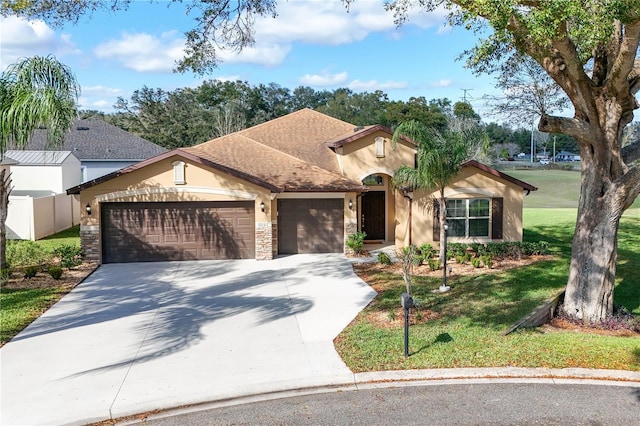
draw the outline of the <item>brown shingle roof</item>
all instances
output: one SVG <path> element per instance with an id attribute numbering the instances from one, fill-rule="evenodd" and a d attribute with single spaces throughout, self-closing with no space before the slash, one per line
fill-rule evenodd
<path id="1" fill-rule="evenodd" d="M 238 134 L 309 163 L 335 173 L 340 173 L 335 153 L 327 146 L 326 142 L 345 134 L 354 132 L 355 125 L 334 118 L 307 108 L 238 132 Z M 198 146 L 207 145 L 211 142 L 204 143 Z"/>
<path id="2" fill-rule="evenodd" d="M 248 138 L 240 132 L 232 134 L 189 148 L 181 149 L 212 163 L 250 175 L 262 181 L 279 188 L 283 191 L 321 191 L 325 192 L 340 191 L 360 191 L 367 190 L 364 186 L 340 175 L 294 157 Z"/>

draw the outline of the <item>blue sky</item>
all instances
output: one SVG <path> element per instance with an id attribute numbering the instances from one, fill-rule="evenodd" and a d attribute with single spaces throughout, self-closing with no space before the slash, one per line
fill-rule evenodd
<path id="1" fill-rule="evenodd" d="M 413 96 L 423 96 L 428 99 L 447 98 L 453 101 L 460 100 L 468 88 L 467 97 L 485 121 L 491 121 L 481 96 L 496 92 L 492 76 L 476 77 L 456 59 L 459 54 L 475 45 L 477 36 L 461 28 L 450 28 L 445 25 L 445 12 L 424 13 L 414 10 L 409 22 L 399 29 L 394 26 L 392 14 L 383 10 L 382 0 L 357 0 L 348 14 L 340 1 L 291 0 L 278 3 L 279 18 L 258 18 L 255 27 L 256 45 L 238 54 L 222 52 L 223 63 L 211 75 L 177 74 L 172 72 L 175 61 L 182 56 L 185 32 L 194 26 L 192 17 L 186 16 L 184 5 L 161 2 L 136 1 L 127 11 L 94 13 L 92 17 L 82 17 L 77 24 L 68 24 L 61 28 L 53 28 L 40 21 L 30 22 L 13 17 L 0 18 L 0 68 L 4 69 L 20 57 L 52 54 L 73 69 L 82 87 L 81 108 L 111 112 L 118 96 L 128 99 L 134 91 L 144 86 L 173 90 L 180 87 L 194 87 L 207 79 L 242 80 L 254 85 L 273 82 L 292 90 L 299 85 L 310 86 L 317 90 L 348 87 L 357 92 L 382 90 L 395 100 L 406 100 Z"/>

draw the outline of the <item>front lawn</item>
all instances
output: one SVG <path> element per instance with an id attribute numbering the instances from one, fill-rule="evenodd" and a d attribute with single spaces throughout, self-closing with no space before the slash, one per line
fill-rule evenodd
<path id="1" fill-rule="evenodd" d="M 560 368 L 569 367 L 616 369 L 640 371 L 640 337 L 622 337 L 545 328 L 518 331 L 508 336 L 503 334 L 508 327 L 534 308 L 563 289 L 566 283 L 575 209 L 526 209 L 525 214 L 525 241 L 547 240 L 552 244 L 556 258 L 497 273 L 454 277 L 449 280 L 453 290 L 446 294 L 432 293 L 441 283 L 440 278 L 416 277 L 413 293 L 420 304 L 419 317 L 410 328 L 410 357 L 405 359 L 403 349 L 403 327 L 395 312 L 404 288 L 401 277 L 384 270 L 374 271 L 366 278 L 379 292 L 378 297 L 336 338 L 336 347 L 346 364 L 355 372 L 400 369 L 507 366 Z M 628 210 L 622 220 L 619 235 L 619 260 L 615 300 L 640 316 L 640 275 L 634 265 L 640 264 L 640 209 Z"/>
<path id="2" fill-rule="evenodd" d="M 28 241 L 10 241 L 14 255 L 12 271 L 8 279 L 2 281 L 0 289 L 0 347 L 37 318 L 52 305 L 72 289 L 94 269 L 95 265 L 83 264 L 70 270 L 65 268 L 61 278 L 57 280 L 50 276 L 47 270 L 54 249 L 63 245 L 79 246 L 79 225 L 36 242 Z M 33 265 L 38 267 L 38 271 L 33 278 L 25 278 L 24 265 Z"/>

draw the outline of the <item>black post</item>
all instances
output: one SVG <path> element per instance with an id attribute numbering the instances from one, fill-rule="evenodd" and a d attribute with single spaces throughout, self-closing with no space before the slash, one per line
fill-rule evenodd
<path id="1" fill-rule="evenodd" d="M 409 357 L 409 309 L 405 307 L 404 312 L 404 353 L 405 357 Z"/>
<path id="2" fill-rule="evenodd" d="M 413 300 L 411 296 L 407 293 L 401 293 L 401 305 L 404 311 L 404 351 L 405 357 L 409 357 L 409 309 L 413 307 Z"/>

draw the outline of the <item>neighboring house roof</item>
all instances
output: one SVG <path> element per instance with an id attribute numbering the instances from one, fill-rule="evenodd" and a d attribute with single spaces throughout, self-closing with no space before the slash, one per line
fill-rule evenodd
<path id="1" fill-rule="evenodd" d="M 25 150 L 9 150 L 5 152 L 5 156 L 17 162 L 17 165 L 24 166 L 61 165 L 72 153 L 69 151 L 45 151 L 37 150 L 39 151 Z"/>
<path id="2" fill-rule="evenodd" d="M 122 161 L 126 160 L 137 161 L 146 159 L 167 151 L 166 149 L 149 141 L 99 119 L 80 119 L 75 121 L 73 127 L 65 134 L 64 143 L 58 147 L 47 142 L 47 129 L 37 129 L 25 148 L 29 150 L 69 151 L 82 161 L 101 160 Z"/>
<path id="3" fill-rule="evenodd" d="M 528 192 L 532 191 L 536 191 L 538 188 L 516 178 L 501 172 L 491 167 L 479 162 L 475 160 L 471 160 L 463 163 L 462 167 L 475 167 L 481 170 L 494 176 L 499 177 L 514 184 L 519 186 Z"/>

